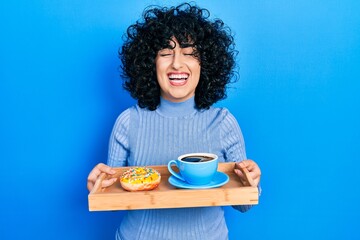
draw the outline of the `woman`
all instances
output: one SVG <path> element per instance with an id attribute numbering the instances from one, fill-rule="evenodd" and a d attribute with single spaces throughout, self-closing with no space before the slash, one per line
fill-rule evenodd
<path id="1" fill-rule="evenodd" d="M 138 102 L 137 105 L 126 110 L 118 117 L 110 138 L 108 165 L 98 164 L 90 173 L 88 179 L 88 189 L 91 190 L 100 172 L 114 173 L 111 167 L 143 165 L 166 165 L 169 161 L 184 153 L 197 152 L 209 152 L 217 154 L 220 162 L 239 162 L 240 167 L 247 168 L 256 184 L 260 182 L 260 169 L 254 161 L 246 160 L 245 148 L 242 133 L 236 120 L 227 109 L 211 107 L 213 104 L 226 96 L 225 90 L 232 77 L 235 63 L 235 54 L 233 37 L 221 20 L 209 21 L 209 11 L 190 4 L 183 4 L 177 7 L 166 8 L 154 7 L 146 10 L 143 15 L 143 19 L 128 28 L 126 40 L 120 52 L 125 87 Z M 219 207 L 201 207 L 197 208 L 140 210 L 128 211 L 116 233 L 116 238 L 125 240 L 136 239 L 227 239 L 228 232 L 225 221 L 223 209 Z M 103 180 L 103 187 L 111 185 L 117 179 Z M 251 206 L 234 206 L 237 210 L 246 211 Z M 241 172 L 235 169 L 236 174 L 243 178 Z"/>

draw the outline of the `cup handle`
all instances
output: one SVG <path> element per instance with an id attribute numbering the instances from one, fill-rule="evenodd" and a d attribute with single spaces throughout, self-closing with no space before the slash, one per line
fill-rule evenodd
<path id="1" fill-rule="evenodd" d="M 185 179 L 178 173 L 174 171 L 173 170 L 171 167 L 172 164 L 175 164 L 178 168 L 176 160 L 170 160 L 168 163 L 168 169 L 171 174 L 175 177 L 182 181 L 185 181 Z"/>

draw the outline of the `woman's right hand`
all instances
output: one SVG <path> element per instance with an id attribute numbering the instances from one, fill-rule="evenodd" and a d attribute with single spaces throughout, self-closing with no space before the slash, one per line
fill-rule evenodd
<path id="1" fill-rule="evenodd" d="M 100 163 L 96 165 L 89 174 L 87 180 L 87 187 L 89 191 L 90 192 L 93 188 L 95 184 L 96 180 L 97 180 L 101 173 L 105 173 L 111 175 L 115 174 L 117 172 L 110 167 L 102 163 Z M 117 178 L 110 178 L 112 179 L 107 179 L 102 181 L 102 188 L 111 186 L 115 181 L 116 183 Z"/>

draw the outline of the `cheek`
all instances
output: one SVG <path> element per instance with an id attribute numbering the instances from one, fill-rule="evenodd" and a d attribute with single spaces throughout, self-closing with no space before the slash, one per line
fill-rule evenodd
<path id="1" fill-rule="evenodd" d="M 157 75 L 159 76 L 165 73 L 166 73 L 166 71 L 168 67 L 168 63 L 165 61 L 157 61 L 155 62 Z"/>
<path id="2" fill-rule="evenodd" d="M 194 68 L 193 72 L 194 76 L 195 76 L 199 79 L 198 80 L 200 79 L 201 67 L 200 66 L 196 66 L 198 67 Z"/>
<path id="3" fill-rule="evenodd" d="M 163 69 L 161 65 L 162 64 L 156 64 L 156 75 L 158 79 L 160 79 L 165 71 Z"/>
<path id="4" fill-rule="evenodd" d="M 196 74 L 200 75 L 201 67 L 199 63 L 200 62 L 195 61 L 197 62 L 194 62 L 190 65 L 193 72 L 194 73 L 198 73 Z"/>

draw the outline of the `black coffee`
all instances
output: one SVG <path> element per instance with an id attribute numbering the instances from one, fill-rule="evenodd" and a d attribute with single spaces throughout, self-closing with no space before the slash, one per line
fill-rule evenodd
<path id="1" fill-rule="evenodd" d="M 189 162 L 204 162 L 209 161 L 214 159 L 213 157 L 205 156 L 187 156 L 189 157 L 185 157 L 181 159 L 182 161 Z"/>

